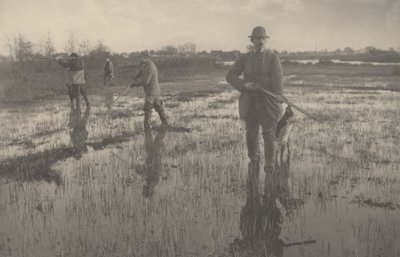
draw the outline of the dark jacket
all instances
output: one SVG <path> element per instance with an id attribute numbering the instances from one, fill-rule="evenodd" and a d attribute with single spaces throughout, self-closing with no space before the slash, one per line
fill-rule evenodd
<path id="1" fill-rule="evenodd" d="M 282 79 L 283 75 L 282 68 L 279 57 L 277 54 L 270 50 L 265 50 L 260 53 L 250 52 L 242 55 L 235 63 L 228 73 L 226 77 L 227 82 L 233 86 L 236 89 L 242 93 L 239 100 L 239 113 L 241 119 L 245 119 L 250 107 L 250 104 L 255 101 L 261 103 L 264 107 L 269 116 L 275 120 L 279 120 L 283 111 L 281 104 L 277 102 L 270 96 L 261 93 L 250 93 L 243 90 L 245 82 L 253 82 L 259 84 L 265 89 L 273 93 L 280 95 L 283 91 L 282 84 Z M 239 77 L 243 74 L 243 79 Z"/>
<path id="2" fill-rule="evenodd" d="M 158 81 L 158 72 L 157 68 L 154 63 L 150 60 L 146 63 L 142 64 L 142 66 L 138 73 L 134 76 L 134 80 L 135 80 L 134 84 L 138 86 L 143 86 L 146 96 L 147 97 L 159 97 L 160 95 L 160 89 Z"/>
<path id="3" fill-rule="evenodd" d="M 62 67 L 71 69 L 70 70 L 70 84 L 77 85 L 81 85 L 85 84 L 84 64 L 82 59 L 77 57 L 77 58 L 62 59 L 58 60 L 58 62 Z"/>
<path id="4" fill-rule="evenodd" d="M 114 71 L 113 64 L 112 65 L 111 61 L 107 61 L 104 66 L 104 74 L 109 75 L 113 75 Z"/>

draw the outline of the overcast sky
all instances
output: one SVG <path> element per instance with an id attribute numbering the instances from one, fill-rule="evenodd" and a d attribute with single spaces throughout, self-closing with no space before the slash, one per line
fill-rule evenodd
<path id="1" fill-rule="evenodd" d="M 128 52 L 146 49 L 158 49 L 166 45 L 176 45 L 190 41 L 196 44 L 198 50 L 209 50 L 214 49 L 231 50 L 235 49 L 242 50 L 249 44 L 248 37 L 253 27 L 259 25 L 265 26 L 271 38 L 268 43 L 269 47 L 278 50 L 314 50 L 315 46 L 319 49 L 333 50 L 349 46 L 356 49 L 372 46 L 384 49 L 400 47 L 400 0 L 225 0 L 56 0 L 0 0 L 0 53 L 6 54 L 5 41 L 19 33 L 36 44 L 50 32 L 55 43 L 57 51 L 63 51 L 65 43 L 72 33 L 77 41 L 88 39 L 93 45 L 99 40 L 116 52 Z"/>

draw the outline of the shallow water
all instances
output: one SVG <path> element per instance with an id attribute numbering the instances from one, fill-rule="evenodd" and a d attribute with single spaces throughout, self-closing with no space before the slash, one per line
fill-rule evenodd
<path id="1" fill-rule="evenodd" d="M 334 196 L 319 194 L 311 188 L 305 192 L 299 190 L 302 184 L 312 182 L 312 178 L 304 179 L 302 175 L 289 171 L 286 184 L 277 189 L 279 193 L 271 193 L 278 183 L 264 185 L 264 174 L 260 174 L 258 199 L 259 205 L 254 204 L 244 184 L 247 173 L 246 167 L 236 171 L 222 171 L 224 175 L 229 174 L 233 178 L 205 177 L 200 165 L 197 174 L 186 165 L 176 167 L 175 162 L 181 158 L 171 158 L 160 150 L 149 154 L 144 151 L 138 156 L 126 157 L 132 147 L 145 148 L 144 142 L 135 141 L 124 144 L 122 149 L 110 148 L 85 154 L 80 162 L 70 158 L 57 164 L 53 169 L 61 175 L 62 183 L 35 181 L 20 182 L 2 179 L 0 208 L 1 218 L 1 252 L 10 256 L 181 256 L 233 255 L 240 252 L 244 256 L 265 256 L 261 253 L 280 253 L 284 256 L 397 256 L 400 252 L 399 236 L 400 220 L 399 210 L 372 206 L 355 202 L 353 198 L 345 194 L 345 185 Z M 170 135 L 154 136 L 153 145 L 162 144 L 162 138 Z M 207 172 L 215 174 L 221 172 L 218 167 L 210 165 Z M 245 219 L 250 230 L 255 232 L 244 232 L 243 224 Z M 253 226 L 262 219 L 263 225 Z M 237 182 L 233 176 L 240 177 Z"/>
<path id="2" fill-rule="evenodd" d="M 169 99 L 170 109 L 174 122 L 173 127 L 166 130 L 156 126 L 152 133 L 144 133 L 141 127 L 143 117 L 135 110 L 138 99 L 125 98 L 123 103 L 106 116 L 101 106 L 95 108 L 88 114 L 63 111 L 64 120 L 52 117 L 53 123 L 48 129 L 53 130 L 65 123 L 66 131 L 53 133 L 61 143 L 28 149 L 24 146 L 9 156 L 15 156 L 11 165 L 2 163 L 0 177 L 0 256 L 400 256 L 400 236 L 399 165 L 397 141 L 391 137 L 397 129 L 391 120 L 396 120 L 397 95 L 383 93 L 372 99 L 366 94 L 347 94 L 341 90 L 326 94 L 310 91 L 304 98 L 296 88 L 289 92 L 289 98 L 315 112 L 319 110 L 312 99 L 330 100 L 328 112 L 337 120 L 315 123 L 299 116 L 292 135 L 290 164 L 285 162 L 278 175 L 265 175 L 262 170 L 253 184 L 249 184 L 247 157 L 245 151 L 244 126 L 236 118 L 236 92 L 230 91 L 180 102 Z M 37 122 L 29 123 L 28 132 L 46 122 L 47 116 Z M 348 104 L 356 96 L 365 102 L 356 106 Z M 49 135 L 39 135 L 33 144 L 41 141 Z M 386 105 L 370 104 L 385 101 Z"/>

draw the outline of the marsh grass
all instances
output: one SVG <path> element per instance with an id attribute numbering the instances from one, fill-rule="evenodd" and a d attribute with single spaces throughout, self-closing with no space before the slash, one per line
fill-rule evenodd
<path id="1" fill-rule="evenodd" d="M 208 79 L 165 84 L 167 92 L 164 96 L 172 126 L 158 142 L 158 146 L 150 151 L 146 144 L 140 107 L 143 100 L 136 92 L 122 98 L 120 104 L 108 112 L 100 96 L 93 98 L 95 103 L 87 124 L 89 150 L 77 160 L 65 149 L 71 149 L 68 134 L 60 130 L 68 123 L 67 105 L 49 100 L 38 106 L 19 111 L 4 109 L 1 115 L 7 122 L 1 126 L 5 143 L 0 147 L 8 161 L 0 172 L 0 255 L 17 256 L 238 256 L 230 247 L 243 238 L 240 228 L 240 214 L 246 203 L 247 157 L 243 123 L 237 119 L 237 93 L 220 82 L 221 76 Z M 396 92 L 375 89 L 361 90 L 343 87 L 339 78 L 330 76 L 335 85 L 320 84 L 319 79 L 330 82 L 330 78 L 312 76 L 301 78 L 315 83 L 312 87 L 290 86 L 285 90 L 289 99 L 313 113 L 326 117 L 320 124 L 296 112 L 296 121 L 290 142 L 292 155 L 287 182 L 288 191 L 285 199 L 276 202 L 274 209 L 281 217 L 281 230 L 276 236 L 285 244 L 316 240 L 315 244 L 297 244 L 283 248 L 285 256 L 397 256 L 399 252 L 399 173 L 398 125 L 399 97 Z M 251 253 L 264 253 L 262 243 L 258 248 L 240 252 L 241 256 L 255 256 Z M 24 136 L 35 145 L 49 141 L 33 148 L 15 143 Z M 154 115 L 153 143 L 160 134 L 158 117 Z M 260 192 L 266 187 L 264 171 L 259 173 Z M 57 175 L 62 184 L 42 177 L 40 171 L 49 176 Z M 15 175 L 15 168 L 33 179 Z M 352 77 L 352 81 L 363 81 L 362 77 Z M 38 174 L 35 173 L 35 163 L 39 163 Z M 385 78 L 374 78 L 381 82 Z M 176 92 L 180 87 L 183 93 Z M 46 168 L 40 168 L 43 162 Z"/>

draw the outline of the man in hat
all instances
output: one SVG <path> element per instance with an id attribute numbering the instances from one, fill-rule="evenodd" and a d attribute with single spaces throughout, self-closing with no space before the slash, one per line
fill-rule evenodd
<path id="1" fill-rule="evenodd" d="M 79 57 L 77 53 L 71 53 L 69 57 L 65 59 L 58 57 L 56 59 L 57 61 L 62 67 L 70 69 L 70 80 L 67 86 L 72 108 L 74 108 L 73 103 L 74 98 L 76 102 L 76 109 L 80 108 L 80 104 L 79 93 L 84 97 L 85 102 L 88 109 L 90 109 L 90 105 L 88 99 L 86 91 L 84 88 L 86 78 L 84 70 L 84 65 L 83 60 Z"/>
<path id="2" fill-rule="evenodd" d="M 139 56 L 141 67 L 138 73 L 134 76 L 133 80 L 135 80 L 131 83 L 131 87 L 136 87 L 143 86 L 145 94 L 144 113 L 144 126 L 145 130 L 150 129 L 150 125 L 152 112 L 153 107 L 157 111 L 162 122 L 165 127 L 168 123 L 163 103 L 160 98 L 160 89 L 158 81 L 158 71 L 156 66 L 151 59 L 148 51 L 142 51 Z"/>
<path id="3" fill-rule="evenodd" d="M 114 70 L 113 65 L 109 58 L 107 58 L 104 67 L 104 82 L 103 80 L 104 86 L 112 85 L 111 84 L 111 83 L 114 78 Z"/>
<path id="4" fill-rule="evenodd" d="M 264 168 L 267 173 L 273 171 L 276 152 L 276 146 L 274 141 L 277 123 L 283 113 L 281 103 L 258 90 L 258 88 L 263 88 L 277 95 L 282 95 L 282 67 L 278 55 L 272 51 L 265 48 L 265 43 L 269 37 L 263 27 L 259 26 L 253 29 L 252 33 L 249 37 L 254 48 L 239 58 L 227 74 L 226 81 L 241 93 L 239 100 L 239 110 L 240 118 L 245 120 L 248 155 L 250 159 L 250 166 L 259 168 L 260 155 L 259 142 L 259 128 L 261 124 L 264 143 L 265 164 Z M 243 78 L 239 77 L 243 74 Z"/>

